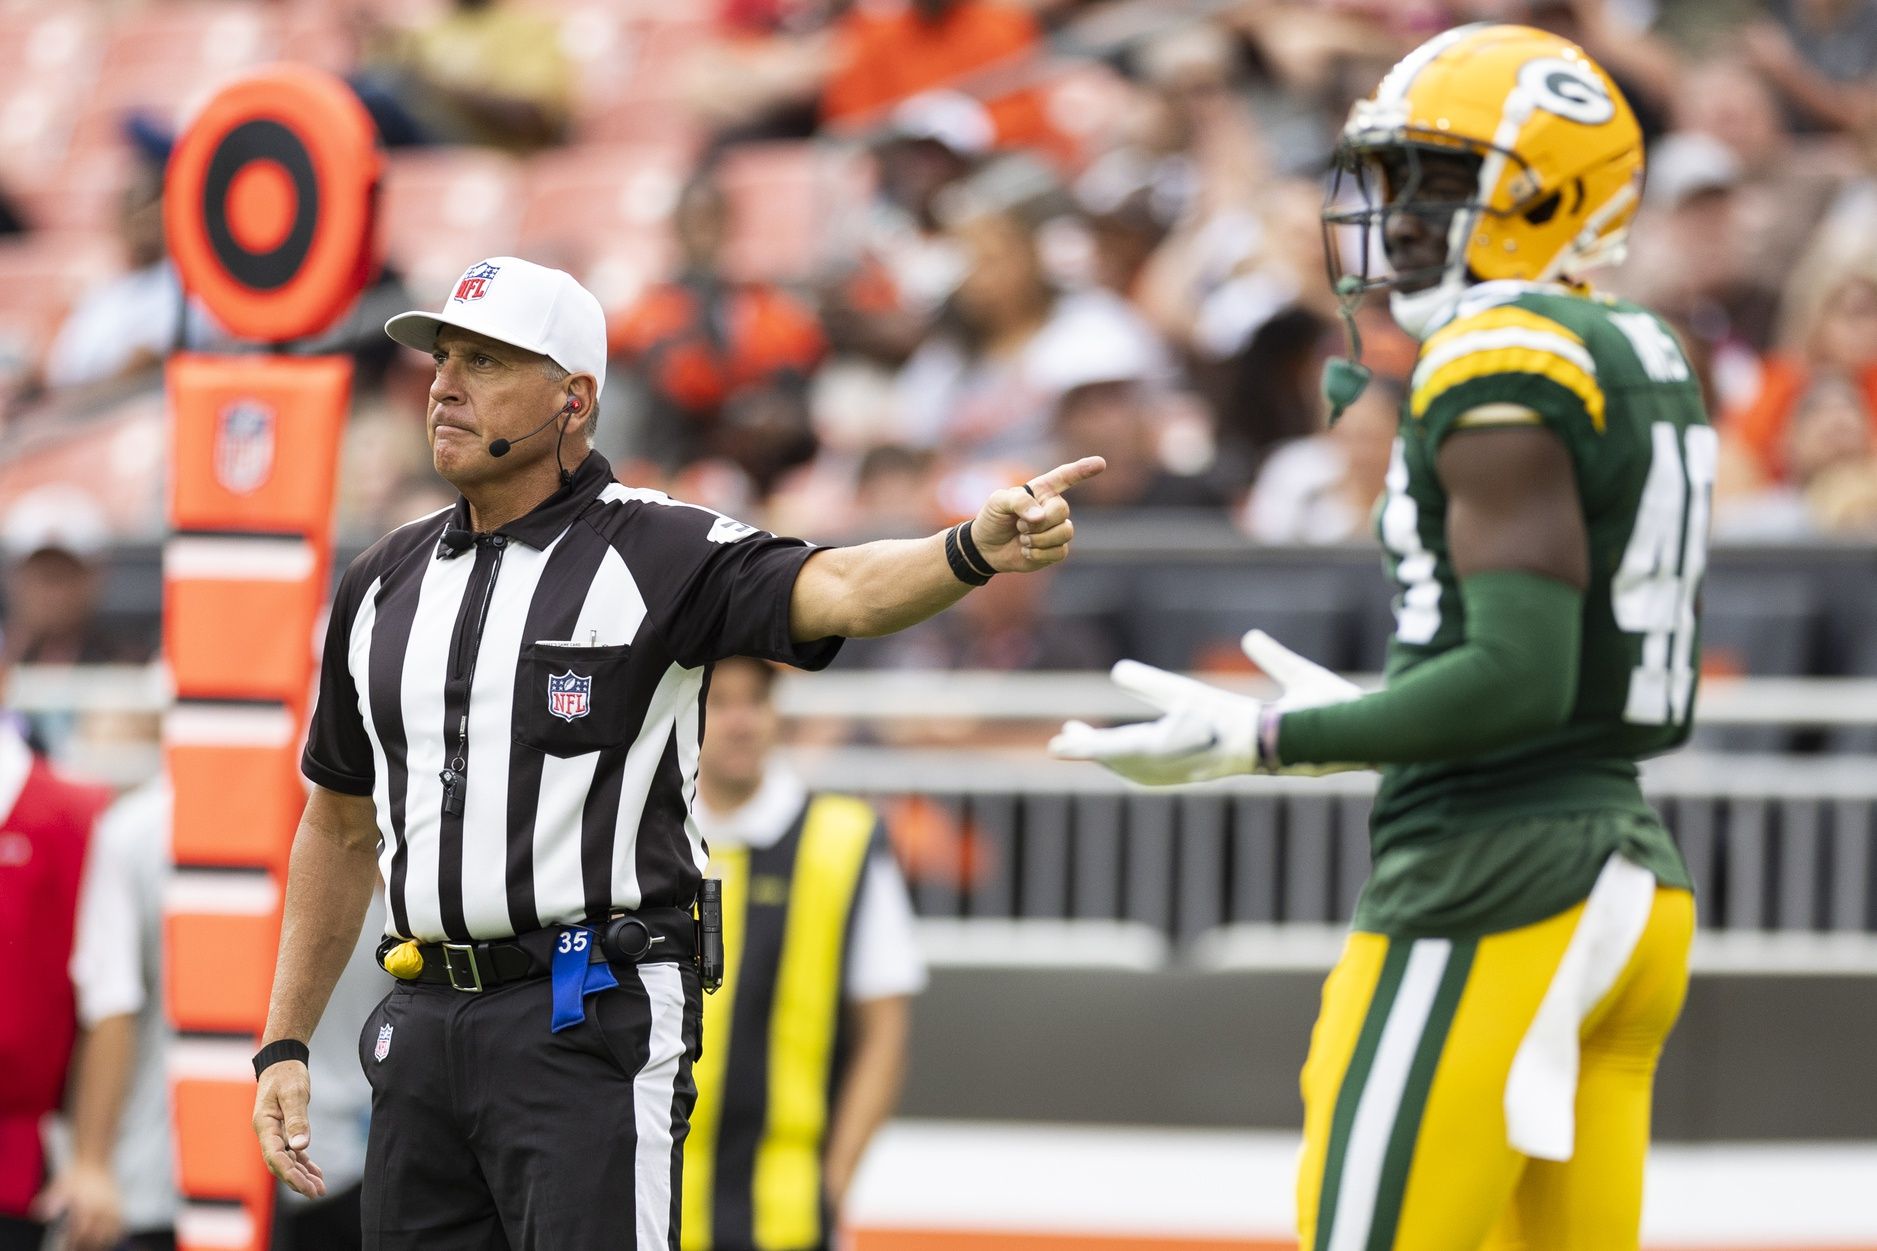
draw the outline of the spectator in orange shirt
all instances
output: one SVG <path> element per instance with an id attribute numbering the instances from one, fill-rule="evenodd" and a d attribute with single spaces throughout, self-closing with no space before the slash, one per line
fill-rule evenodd
<path id="1" fill-rule="evenodd" d="M 812 458 L 817 446 L 808 411 L 807 386 L 825 351 L 825 340 L 812 311 L 771 283 L 738 282 L 726 273 L 723 257 L 730 208 L 720 187 L 706 174 L 684 188 L 673 218 L 681 257 L 679 271 L 672 280 L 651 287 L 613 326 L 612 355 L 625 358 L 645 397 L 644 452 L 670 471 L 703 459 L 720 458 L 739 465 L 764 495 L 783 472 Z"/>
<path id="2" fill-rule="evenodd" d="M 882 120 L 891 106 L 931 89 L 954 86 L 986 100 L 1000 147 L 1037 147 L 1054 152 L 1062 143 L 1049 124 L 1041 94 L 1027 86 L 1027 65 L 1040 47 L 1040 32 L 1033 17 L 1022 9 L 988 0 L 908 0 L 893 6 L 855 5 L 836 27 L 835 67 L 822 97 L 823 120 L 863 125 Z"/>
<path id="3" fill-rule="evenodd" d="M 1877 414 L 1877 236 L 1848 243 L 1836 231 L 1823 232 L 1789 279 L 1785 296 L 1779 347 L 1764 360 L 1757 396 L 1723 423 L 1723 432 L 1739 442 L 1765 480 L 1778 481 L 1788 477 L 1787 432 L 1794 410 L 1819 377 L 1836 373 L 1851 383 L 1869 411 Z"/>
<path id="4" fill-rule="evenodd" d="M 694 51 L 682 87 L 685 107 L 708 129 L 717 148 L 745 142 L 812 137 L 820 118 L 820 93 L 832 65 L 833 24 L 837 15 L 835 0 L 717 0 L 716 35 Z"/>

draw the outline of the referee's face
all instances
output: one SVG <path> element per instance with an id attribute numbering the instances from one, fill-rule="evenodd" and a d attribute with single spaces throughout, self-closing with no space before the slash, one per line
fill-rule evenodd
<path id="1" fill-rule="evenodd" d="M 522 442 L 521 437 L 551 417 L 565 401 L 564 386 L 551 380 L 543 370 L 544 357 L 472 332 L 446 326 L 438 333 L 433 353 L 436 371 L 429 393 L 427 432 L 437 473 L 460 489 L 515 475 L 554 453 L 551 429 L 540 439 Z M 501 459 L 490 456 L 488 445 L 501 437 L 513 441 L 513 449 Z"/>

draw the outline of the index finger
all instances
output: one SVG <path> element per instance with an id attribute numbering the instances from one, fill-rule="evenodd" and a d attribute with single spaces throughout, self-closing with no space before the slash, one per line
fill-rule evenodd
<path id="1" fill-rule="evenodd" d="M 1089 456 L 1057 467 L 1030 480 L 1028 486 L 1034 496 L 1040 501 L 1059 495 L 1077 484 L 1102 472 L 1106 466 L 1105 460 L 1098 456 Z"/>

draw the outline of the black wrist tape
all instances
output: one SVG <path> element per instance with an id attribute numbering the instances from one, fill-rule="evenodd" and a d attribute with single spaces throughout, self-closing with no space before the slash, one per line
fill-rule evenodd
<path id="1" fill-rule="evenodd" d="M 952 573 L 960 581 L 972 587 L 985 585 L 990 579 L 991 573 L 981 571 L 966 554 L 964 544 L 969 543 L 968 531 L 971 523 L 967 521 L 946 531 L 944 540 L 945 554 Z M 972 550 L 976 550 L 973 543 Z"/>
<path id="2" fill-rule="evenodd" d="M 310 1054 L 308 1046 L 305 1042 L 294 1039 L 281 1039 L 265 1045 L 254 1056 L 252 1061 L 257 1080 L 271 1064 L 286 1061 L 307 1062 Z"/>
<path id="3" fill-rule="evenodd" d="M 958 527 L 959 540 L 962 551 L 974 570 L 987 579 L 998 572 L 983 555 L 972 534 L 973 521 L 966 521 Z"/>

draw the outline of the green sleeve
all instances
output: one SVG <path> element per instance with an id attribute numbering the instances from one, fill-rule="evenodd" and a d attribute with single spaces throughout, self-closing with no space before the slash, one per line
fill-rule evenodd
<path id="1" fill-rule="evenodd" d="M 1526 572 L 1489 570 L 1461 582 L 1467 635 L 1463 643 L 1409 670 L 1385 689 L 1345 703 L 1284 713 L 1278 725 L 1277 757 L 1282 764 L 1353 762 L 1379 765 L 1463 758 L 1506 746 L 1563 723 L 1571 711 L 1577 691 L 1584 593 L 1557 580 Z"/>

